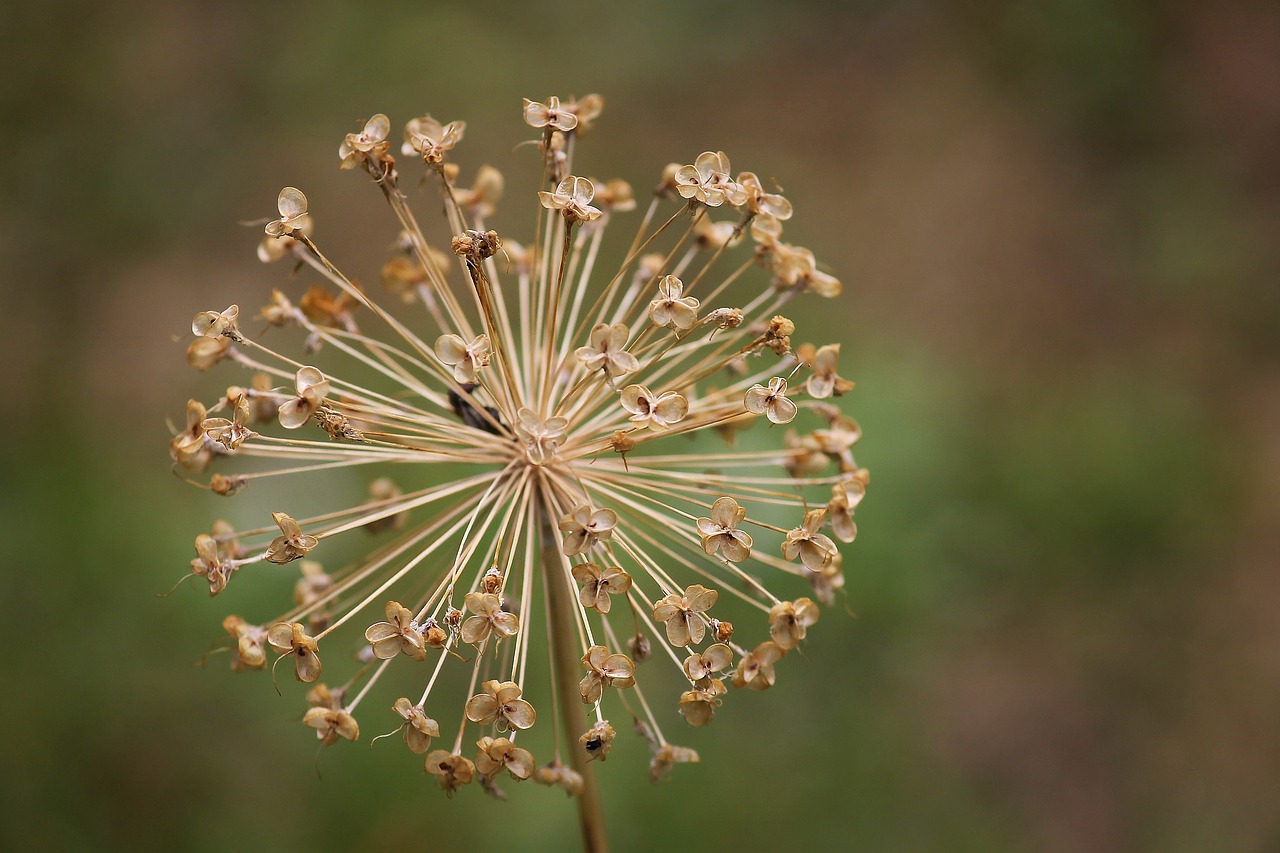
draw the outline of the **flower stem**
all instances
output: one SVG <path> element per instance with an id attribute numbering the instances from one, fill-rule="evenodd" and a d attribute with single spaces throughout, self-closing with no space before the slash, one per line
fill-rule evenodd
<path id="1" fill-rule="evenodd" d="M 543 578 L 549 606 L 551 645 L 554 653 L 554 674 L 567 742 L 571 753 L 573 769 L 581 775 L 584 789 L 576 798 L 584 848 L 589 853 L 605 853 L 608 849 L 602 806 L 593 765 L 577 738 L 589 728 L 578 688 L 579 659 L 572 601 L 569 596 L 564 576 L 563 564 L 552 525 L 544 510 L 541 528 Z"/>

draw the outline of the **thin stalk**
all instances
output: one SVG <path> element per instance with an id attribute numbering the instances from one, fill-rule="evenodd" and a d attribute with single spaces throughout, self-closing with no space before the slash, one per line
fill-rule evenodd
<path id="1" fill-rule="evenodd" d="M 605 853 L 608 848 L 602 805 L 593 765 L 577 738 L 589 728 L 578 687 L 580 664 L 577 648 L 573 604 L 569 597 L 564 577 L 563 563 L 551 522 L 544 507 L 542 513 L 540 534 L 543 580 L 547 595 L 551 644 L 554 655 L 554 678 L 573 769 L 582 776 L 583 790 L 576 799 L 584 848 L 589 853 Z"/>

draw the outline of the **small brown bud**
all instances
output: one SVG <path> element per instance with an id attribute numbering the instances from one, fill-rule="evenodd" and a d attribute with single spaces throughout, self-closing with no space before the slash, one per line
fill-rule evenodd
<path id="1" fill-rule="evenodd" d="M 216 494 L 223 496 L 233 496 L 242 488 L 247 485 L 247 478 L 243 476 L 228 476 L 220 474 L 215 474 L 211 477 L 210 484 L 210 489 Z"/>
<path id="2" fill-rule="evenodd" d="M 651 642 L 647 635 L 638 632 L 628 640 L 627 645 L 631 656 L 636 664 L 640 664 L 649 658 L 652 652 L 652 647 Z"/>

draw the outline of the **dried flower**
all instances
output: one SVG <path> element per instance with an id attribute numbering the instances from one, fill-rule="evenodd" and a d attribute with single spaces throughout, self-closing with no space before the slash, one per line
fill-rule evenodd
<path id="1" fill-rule="evenodd" d="M 536 766 L 532 754 L 527 750 L 514 746 L 510 740 L 504 737 L 497 738 L 483 737 L 476 743 L 479 750 L 475 763 L 476 768 L 485 778 L 492 779 L 505 769 L 513 778 L 522 781 L 530 777 Z"/>
<path id="2" fill-rule="evenodd" d="M 413 753 L 420 754 L 427 752 L 432 738 L 440 736 L 438 723 L 426 715 L 422 705 L 413 705 L 408 698 L 401 697 L 397 699 L 393 706 L 393 711 L 404 719 L 403 736 L 406 744 Z"/>
<path id="3" fill-rule="evenodd" d="M 478 369 L 488 366 L 490 349 L 489 338 L 484 335 L 479 335 L 469 343 L 457 335 L 442 335 L 435 343 L 435 352 L 442 363 L 452 367 L 452 375 L 458 382 L 469 383 L 476 381 Z"/>
<path id="4" fill-rule="evenodd" d="M 833 532 L 840 541 L 848 543 L 854 541 L 857 535 L 857 526 L 853 518 L 854 511 L 865 495 L 866 485 L 864 480 L 854 476 L 832 485 L 832 497 L 827 506 L 827 511 L 830 515 Z"/>
<path id="5" fill-rule="evenodd" d="M 631 588 L 632 580 L 630 575 L 617 566 L 609 566 L 603 569 L 595 563 L 589 562 L 574 565 L 571 571 L 572 577 L 582 586 L 579 592 L 579 603 L 602 614 L 609 614 L 611 607 L 611 595 L 624 595 Z"/>
<path id="6" fill-rule="evenodd" d="M 581 221 L 591 222 L 600 217 L 603 211 L 591 205 L 596 192 L 591 180 L 580 177 L 570 176 L 561 181 L 554 192 L 539 192 L 540 201 L 544 208 L 563 211 L 566 220 L 570 223 Z"/>
<path id="7" fill-rule="evenodd" d="M 574 556 L 588 552 L 600 542 L 609 540 L 618 522 L 618 516 L 613 510 L 607 509 L 594 510 L 588 505 L 584 504 L 576 507 L 560 519 L 559 529 L 566 534 L 561 548 L 566 556 Z"/>
<path id="8" fill-rule="evenodd" d="M 757 384 L 748 391 L 745 397 L 745 407 L 754 414 L 764 414 L 772 424 L 785 424 L 793 420 L 798 412 L 798 406 L 786 396 L 787 380 L 782 377 L 773 377 L 767 387 Z"/>
<path id="9" fill-rule="evenodd" d="M 394 710 L 405 742 L 448 794 L 476 780 L 495 797 L 502 773 L 583 794 L 593 788 L 591 759 L 606 757 L 617 735 L 604 713 L 620 687 L 651 750 L 654 780 L 699 756 L 666 742 L 644 690 L 662 692 L 695 727 L 709 723 L 726 696 L 726 683 L 759 690 L 775 682 L 774 665 L 817 621 L 817 601 L 828 602 L 844 581 L 835 540 L 849 541 L 868 477 L 853 457 L 859 426 L 829 401 L 853 387 L 838 374 L 839 345 L 791 347 L 797 324 L 788 317 L 804 293 L 833 296 L 841 287 L 809 250 L 781 241 L 792 205 L 754 172 L 733 173 L 722 151 L 664 169 L 632 235 L 620 240 L 611 231 L 637 206 L 632 184 L 620 179 L 597 182 L 573 173 L 581 133 L 600 118 L 604 100 L 592 94 L 578 100 L 525 101 L 523 113 L 538 139 L 518 150 L 536 159 L 538 225 L 522 244 L 489 227 L 504 193 L 503 175 L 487 165 L 463 188 L 455 157 L 466 126 L 421 115 L 404 125 L 405 164 L 435 183 L 444 225 L 425 228 L 391 150 L 392 120 L 376 114 L 355 133 L 335 134 L 341 166 L 368 178 L 390 205 L 387 253 L 371 271 L 349 276 L 314 238 L 308 199 L 295 187 L 281 189 L 258 256 L 280 264 L 282 283 L 243 330 L 237 306 L 197 314 L 185 358 L 198 370 L 247 370 L 210 400 L 191 400 L 168 445 L 173 462 L 218 494 L 272 494 L 318 506 L 283 505 L 272 524 L 241 529 L 220 520 L 197 538 L 189 569 L 215 594 L 298 560 L 276 616 L 255 624 L 231 615 L 219 631 L 236 670 L 266 669 L 269 647 L 311 686 L 303 720 L 324 744 L 357 737 L 363 702 Z M 554 684 L 569 690 L 555 705 L 580 737 L 561 754 L 533 709 L 549 707 Z M 335 690 L 321 686 L 321 646 L 358 649 L 329 663 L 346 669 Z M 718 444 L 759 422 L 792 425 L 736 449 Z M 350 562 L 323 567 L 308 557 L 328 539 Z M 539 770 L 532 759 L 541 741 L 553 751 Z M 793 530 L 776 527 L 775 514 L 805 520 Z M 633 247 L 606 269 L 612 246 Z M 457 739 L 435 750 L 442 728 Z M 551 651 L 553 678 L 537 664 Z M 371 275 L 386 286 L 364 291 Z"/>
<path id="10" fill-rule="evenodd" d="M 610 379 L 633 372 L 640 368 L 639 360 L 625 349 L 629 334 L 628 326 L 623 323 L 608 324 L 600 323 L 593 328 L 590 334 L 590 344 L 576 349 L 575 354 L 588 371 L 594 372 L 603 370 Z"/>
<path id="11" fill-rule="evenodd" d="M 710 517 L 697 518 L 697 528 L 700 535 L 702 547 L 708 555 L 715 555 L 718 551 L 730 562 L 742 562 L 749 557 L 753 541 L 751 536 L 743 531 L 737 529 L 746 516 L 746 510 L 738 504 L 734 498 L 725 496 L 716 499 L 712 504 Z"/>
<path id="12" fill-rule="evenodd" d="M 786 650 L 773 641 L 767 641 L 757 646 L 752 652 L 742 657 L 733 677 L 734 687 L 745 687 L 759 691 L 771 687 L 776 679 L 774 664 L 786 654 Z"/>
<path id="13" fill-rule="evenodd" d="M 451 797 L 453 792 L 473 781 L 476 770 L 474 763 L 463 756 L 442 750 L 436 750 L 427 755 L 424 764 L 426 771 L 436 777 L 441 787 Z"/>
<path id="14" fill-rule="evenodd" d="M 312 707 L 304 714 L 303 724 L 317 730 L 317 738 L 325 745 L 331 745 L 341 738 L 353 742 L 359 738 L 359 727 L 357 722 L 348 712 L 322 707 Z"/>
<path id="15" fill-rule="evenodd" d="M 769 611 L 770 633 L 773 641 L 784 650 L 790 650 L 806 637 L 807 628 L 818 622 L 819 614 L 817 606 L 807 598 L 798 598 L 794 602 L 785 601 L 775 604 Z"/>
<path id="16" fill-rule="evenodd" d="M 650 318 L 655 325 L 666 327 L 670 326 L 681 332 L 690 330 L 697 324 L 700 302 L 696 298 L 683 296 L 683 285 L 680 279 L 673 275 L 665 275 L 658 282 L 658 298 L 650 302 Z"/>
<path id="17" fill-rule="evenodd" d="M 569 796 L 576 796 L 582 793 L 584 783 L 582 775 L 564 765 L 558 759 L 536 770 L 533 778 L 538 784 L 561 787 Z"/>
<path id="18" fill-rule="evenodd" d="M 782 545 L 783 555 L 789 560 L 795 559 L 798 554 L 804 565 L 811 570 L 816 571 L 821 570 L 839 552 L 830 538 L 818 532 L 822 527 L 826 511 L 824 507 L 807 512 L 801 525 L 789 531 Z"/>
<path id="19" fill-rule="evenodd" d="M 390 144 L 387 138 L 390 128 L 390 120 L 384 114 L 375 114 L 366 123 L 360 133 L 348 133 L 339 147 L 340 169 L 353 169 L 367 160 L 379 160 L 389 150 Z"/>
<path id="20" fill-rule="evenodd" d="M 297 680 L 306 683 L 311 683 L 317 681 L 322 671 L 317 641 L 306 633 L 303 626 L 296 622 L 279 622 L 269 627 L 267 635 L 270 645 L 280 654 L 294 656 L 295 674 Z"/>
<path id="21" fill-rule="evenodd" d="M 406 155 L 419 154 L 427 164 L 438 164 L 442 162 L 446 153 L 454 148 L 464 137 L 466 122 L 454 121 L 444 125 L 429 115 L 409 120 L 404 129 L 404 141 L 401 152 Z"/>
<path id="22" fill-rule="evenodd" d="M 530 703 L 520 698 L 522 689 L 513 682 L 499 682 L 491 679 L 481 685 L 483 693 L 475 695 L 466 703 L 465 710 L 467 718 L 472 721 L 484 725 L 496 723 L 499 731 L 505 731 L 509 728 L 521 730 L 530 728 L 536 720 L 536 711 Z"/>
<path id="23" fill-rule="evenodd" d="M 727 201 L 731 204 L 738 205 L 746 201 L 747 195 L 744 189 L 731 179 L 729 159 L 724 153 L 707 151 L 698 156 L 694 165 L 681 167 L 674 176 L 676 189 L 683 198 L 696 200 L 710 207 L 718 207 Z"/>
<path id="24" fill-rule="evenodd" d="M 308 203 L 306 196 L 298 189 L 291 187 L 286 187 L 279 192 L 278 203 L 279 219 L 270 221 L 264 230 L 269 237 L 287 237 L 297 234 L 305 235 L 306 230 L 309 226 Z"/>
<path id="25" fill-rule="evenodd" d="M 425 660 L 425 644 L 422 632 L 414 619 L 413 613 L 398 602 L 390 601 L 385 608 L 386 620 L 371 625 L 365 632 L 365 637 L 372 648 L 374 656 L 381 660 L 391 659 L 402 653 L 415 660 Z"/>
<path id="26" fill-rule="evenodd" d="M 623 408 L 631 414 L 631 421 L 641 427 L 650 426 L 659 429 L 665 429 L 684 419 L 689 409 L 688 400 L 678 392 L 668 391 L 655 395 L 647 386 L 632 384 L 623 389 L 620 399 Z"/>
<path id="27" fill-rule="evenodd" d="M 465 599 L 466 608 L 474 614 L 462 623 L 461 634 L 464 643 L 479 644 L 493 634 L 501 638 L 514 636 L 520 627 L 517 615 L 502 610 L 501 600 L 497 594 L 489 593 L 468 593 Z"/>
<path id="28" fill-rule="evenodd" d="M 844 394 L 854 387 L 853 383 L 838 376 L 837 372 L 840 349 L 840 344 L 830 344 L 817 349 L 812 362 L 813 373 L 806 382 L 806 389 L 811 396 L 817 399 L 823 399 Z"/>
<path id="29" fill-rule="evenodd" d="M 580 692 L 584 703 L 594 703 L 599 701 L 604 688 L 611 686 L 621 688 L 632 687 L 635 683 L 635 664 L 624 654 L 610 654 L 607 648 L 601 645 L 591 646 L 582 658 L 582 664 L 588 671 L 580 684 Z"/>
<path id="30" fill-rule="evenodd" d="M 547 127 L 566 132 L 574 129 L 578 125 L 579 119 L 573 110 L 562 108 L 559 97 L 552 96 L 544 103 L 524 99 L 524 116 L 526 123 L 535 128 L 542 128 Z"/>
<path id="31" fill-rule="evenodd" d="M 272 515 L 282 534 L 271 541 L 265 553 L 265 559 L 275 564 L 284 564 L 303 557 L 318 545 L 318 541 L 316 537 L 303 533 L 297 521 L 284 512 L 273 512 Z"/>
<path id="32" fill-rule="evenodd" d="M 330 389 L 329 383 L 318 369 L 307 365 L 298 370 L 295 376 L 295 387 L 298 395 L 282 404 L 279 409 L 278 415 L 281 426 L 287 429 L 296 429 L 306 424 L 322 405 Z"/>
<path id="33" fill-rule="evenodd" d="M 706 628 L 706 619 L 701 614 L 713 606 L 718 598 L 718 592 L 707 588 L 699 584 L 693 584 L 682 593 L 670 593 L 654 605 L 652 615 L 655 621 L 665 622 L 668 640 L 672 645 L 681 647 L 702 642 Z"/>

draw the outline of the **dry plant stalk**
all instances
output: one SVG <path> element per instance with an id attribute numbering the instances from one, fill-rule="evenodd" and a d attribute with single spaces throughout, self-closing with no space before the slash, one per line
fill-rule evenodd
<path id="1" fill-rule="evenodd" d="M 850 543 L 869 476 L 851 456 L 860 428 L 828 401 L 853 388 L 838 372 L 839 344 L 791 346 L 795 325 L 778 311 L 799 294 L 839 295 L 840 281 L 819 269 L 811 252 L 780 239 L 792 205 L 750 171 L 733 176 L 724 152 L 705 152 L 691 165 L 667 165 L 622 261 L 603 277 L 596 272 L 606 226 L 638 205 L 628 184 L 573 175 L 575 143 L 601 114 L 603 98 L 524 103 L 524 121 L 536 131 L 542 181 L 533 243 L 519 246 L 487 225 L 504 188 L 500 173 L 484 165 L 465 189 L 450 158 L 466 127 L 423 116 L 404 126 L 403 155 L 421 160 L 440 191 L 446 222 L 426 229 L 410 209 L 391 150 L 388 117 L 376 115 L 340 145 L 341 168 L 364 171 L 382 191 L 401 230 L 396 250 L 381 272 L 395 313 L 340 270 L 314 241 L 307 198 L 285 187 L 258 253 L 263 262 L 286 260 L 317 283 L 295 300 L 276 290 L 260 313 L 262 332 L 246 332 L 237 306 L 197 314 L 187 360 L 202 371 L 224 361 L 248 370 L 249 380 L 208 407 L 193 399 L 170 451 L 178 467 L 196 473 L 227 460 L 268 460 L 243 473 L 214 473 L 202 487 L 229 497 L 263 479 L 375 465 L 367 501 L 302 519 L 274 510 L 271 524 L 240 530 L 222 520 L 196 539 L 192 570 L 216 596 L 235 578 L 296 562 L 294 607 L 271 619 L 225 618 L 232 668 L 258 671 L 290 659 L 297 680 L 311 684 L 304 721 L 325 745 L 360 737 L 355 715 L 394 663 L 409 691 L 388 690 L 376 707 L 448 794 L 474 781 L 496 796 L 501 776 L 559 786 L 579 799 L 586 845 L 603 850 L 605 838 L 592 761 L 608 757 L 616 731 L 605 715 L 605 698 L 620 700 L 653 753 L 649 769 L 655 782 L 698 753 L 668 741 L 637 670 L 649 657 L 668 658 L 680 685 L 672 703 L 689 725 L 706 726 L 731 694 L 772 687 L 778 665 L 819 618 L 812 598 L 780 599 L 765 586 L 765 575 L 800 578 L 824 604 L 844 583 L 835 539 Z M 335 536 L 376 535 L 364 556 L 332 572 L 313 560 Z M 538 716 L 533 701 L 548 702 L 567 727 L 539 751 L 552 757 L 539 766 L 525 744 Z M 335 687 L 322 685 L 322 656 L 335 646 L 356 651 L 352 674 Z M 745 642 L 720 612 L 722 595 L 755 612 Z M 305 336 L 299 361 L 264 342 L 293 326 Z M 547 656 L 555 684 L 527 684 L 530 654 Z M 466 696 L 441 696 L 445 666 L 462 671 Z M 737 434 L 759 420 L 764 426 L 739 448 Z M 438 717 L 457 728 L 452 740 L 442 739 Z M 745 284 L 763 269 L 763 286 Z M 745 243 L 745 259 L 728 260 Z"/>

